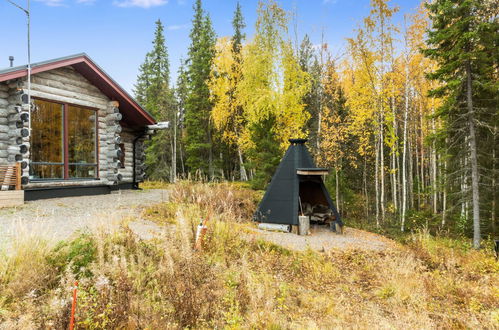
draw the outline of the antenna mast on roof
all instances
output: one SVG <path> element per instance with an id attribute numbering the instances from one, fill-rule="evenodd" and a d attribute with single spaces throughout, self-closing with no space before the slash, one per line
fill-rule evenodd
<path id="1" fill-rule="evenodd" d="M 14 6 L 21 10 L 26 14 L 27 18 L 27 64 L 28 94 L 28 101 L 29 123 L 29 131 L 31 135 L 31 60 L 30 37 L 30 0 L 27 0 L 27 6 L 28 7 L 24 8 L 11 0 L 5 0 Z"/>

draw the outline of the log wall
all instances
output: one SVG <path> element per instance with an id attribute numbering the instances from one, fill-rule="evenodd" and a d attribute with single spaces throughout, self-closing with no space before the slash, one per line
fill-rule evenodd
<path id="1" fill-rule="evenodd" d="M 98 119 L 98 158 L 99 180 L 75 181 L 74 185 L 104 184 L 109 185 L 125 182 L 133 182 L 133 147 L 132 142 L 136 134 L 131 131 L 124 131 L 120 124 L 121 116 L 118 103 L 111 100 L 70 66 L 36 74 L 32 76 L 31 95 L 35 98 L 39 98 L 97 109 Z M 26 86 L 26 78 L 0 83 L 0 164 L 11 164 L 17 161 L 24 161 L 23 180 L 23 187 L 57 186 L 70 184 L 71 180 L 67 180 L 63 182 L 28 182 L 29 170 L 29 136 L 24 137 L 29 122 L 20 120 L 22 111 L 28 109 L 28 105 L 23 103 L 23 94 L 27 93 Z M 139 140 L 137 151 L 139 162 L 137 179 L 141 179 L 143 175 L 142 169 L 143 143 Z M 119 142 L 125 143 L 125 168 L 121 168 L 119 161 Z"/>

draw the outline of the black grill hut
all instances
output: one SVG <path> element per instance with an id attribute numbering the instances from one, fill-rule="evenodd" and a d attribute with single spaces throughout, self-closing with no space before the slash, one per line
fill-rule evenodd
<path id="1" fill-rule="evenodd" d="M 340 217 L 322 180 L 322 175 L 327 174 L 329 170 L 322 168 L 317 168 L 308 150 L 305 145 L 306 139 L 289 139 L 290 144 L 273 177 L 255 214 L 255 220 L 259 222 L 290 225 L 299 225 L 298 217 L 303 211 L 303 204 L 314 205 L 320 204 L 327 206 L 331 210 L 336 222 L 341 225 L 342 223 Z"/>

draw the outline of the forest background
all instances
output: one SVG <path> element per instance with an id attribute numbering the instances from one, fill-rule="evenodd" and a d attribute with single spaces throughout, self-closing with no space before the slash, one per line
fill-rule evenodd
<path id="1" fill-rule="evenodd" d="M 173 182 L 180 178 L 205 181 L 249 181 L 254 189 L 265 189 L 288 145 L 288 138 L 308 138 L 308 147 L 319 166 L 332 168 L 326 183 L 339 210 L 348 223 L 385 232 L 408 231 L 423 227 L 433 232 L 472 237 L 474 247 L 478 248 L 482 238 L 497 237 L 496 202 L 498 98 L 498 5 L 488 0 L 437 0 L 430 3 L 423 2 L 416 12 L 404 15 L 403 25 L 394 24 L 392 16 L 399 10 L 387 0 L 372 0 L 370 13 L 347 39 L 348 46 L 344 54 L 332 54 L 329 44 L 313 45 L 307 35 L 299 42 L 292 26 L 294 13 L 285 11 L 273 0 L 259 2 L 254 36 L 246 36 L 243 9 L 238 3 L 234 8 L 233 35 L 217 37 L 208 12 L 204 10 L 201 0 L 194 3 L 189 52 L 179 69 L 177 82 L 170 81 L 170 67 L 163 23 L 158 19 L 152 46 L 140 68 L 134 92 L 138 101 L 160 121 L 169 120 L 172 128 L 154 136 L 149 143 L 147 161 L 148 178 Z"/>

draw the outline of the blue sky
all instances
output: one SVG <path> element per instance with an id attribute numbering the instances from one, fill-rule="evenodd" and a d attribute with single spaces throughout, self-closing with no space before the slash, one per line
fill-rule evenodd
<path id="1" fill-rule="evenodd" d="M 31 0 L 32 29 L 32 61 L 36 62 L 77 53 L 85 52 L 129 92 L 133 89 L 139 66 L 143 60 L 146 52 L 150 50 L 156 19 L 161 19 L 166 27 L 165 35 L 170 58 L 173 79 L 176 79 L 180 58 L 185 57 L 189 43 L 189 33 L 193 13 L 192 8 L 194 0 Z M 353 30 L 369 12 L 369 0 L 283 0 L 279 2 L 284 8 L 297 14 L 296 22 L 298 39 L 302 38 L 305 33 L 309 34 L 314 44 L 320 44 L 322 31 L 334 54 L 340 54 L 344 51 L 345 39 L 353 35 Z M 25 14 L 4 0 L 0 0 L 0 68 L 7 67 L 9 55 L 15 56 L 15 65 L 26 64 L 26 25 Z M 231 35 L 232 30 L 231 22 L 236 0 L 203 0 L 203 7 L 211 16 L 217 36 Z M 247 27 L 245 31 L 249 37 L 253 34 L 258 0 L 240 0 Z M 420 0 L 392 0 L 391 4 L 401 8 L 394 21 L 401 23 L 403 14 L 415 12 Z M 294 24 L 290 22 L 290 35 L 294 39 Z M 19 4 L 25 6 L 27 0 L 15 0 Z"/>

